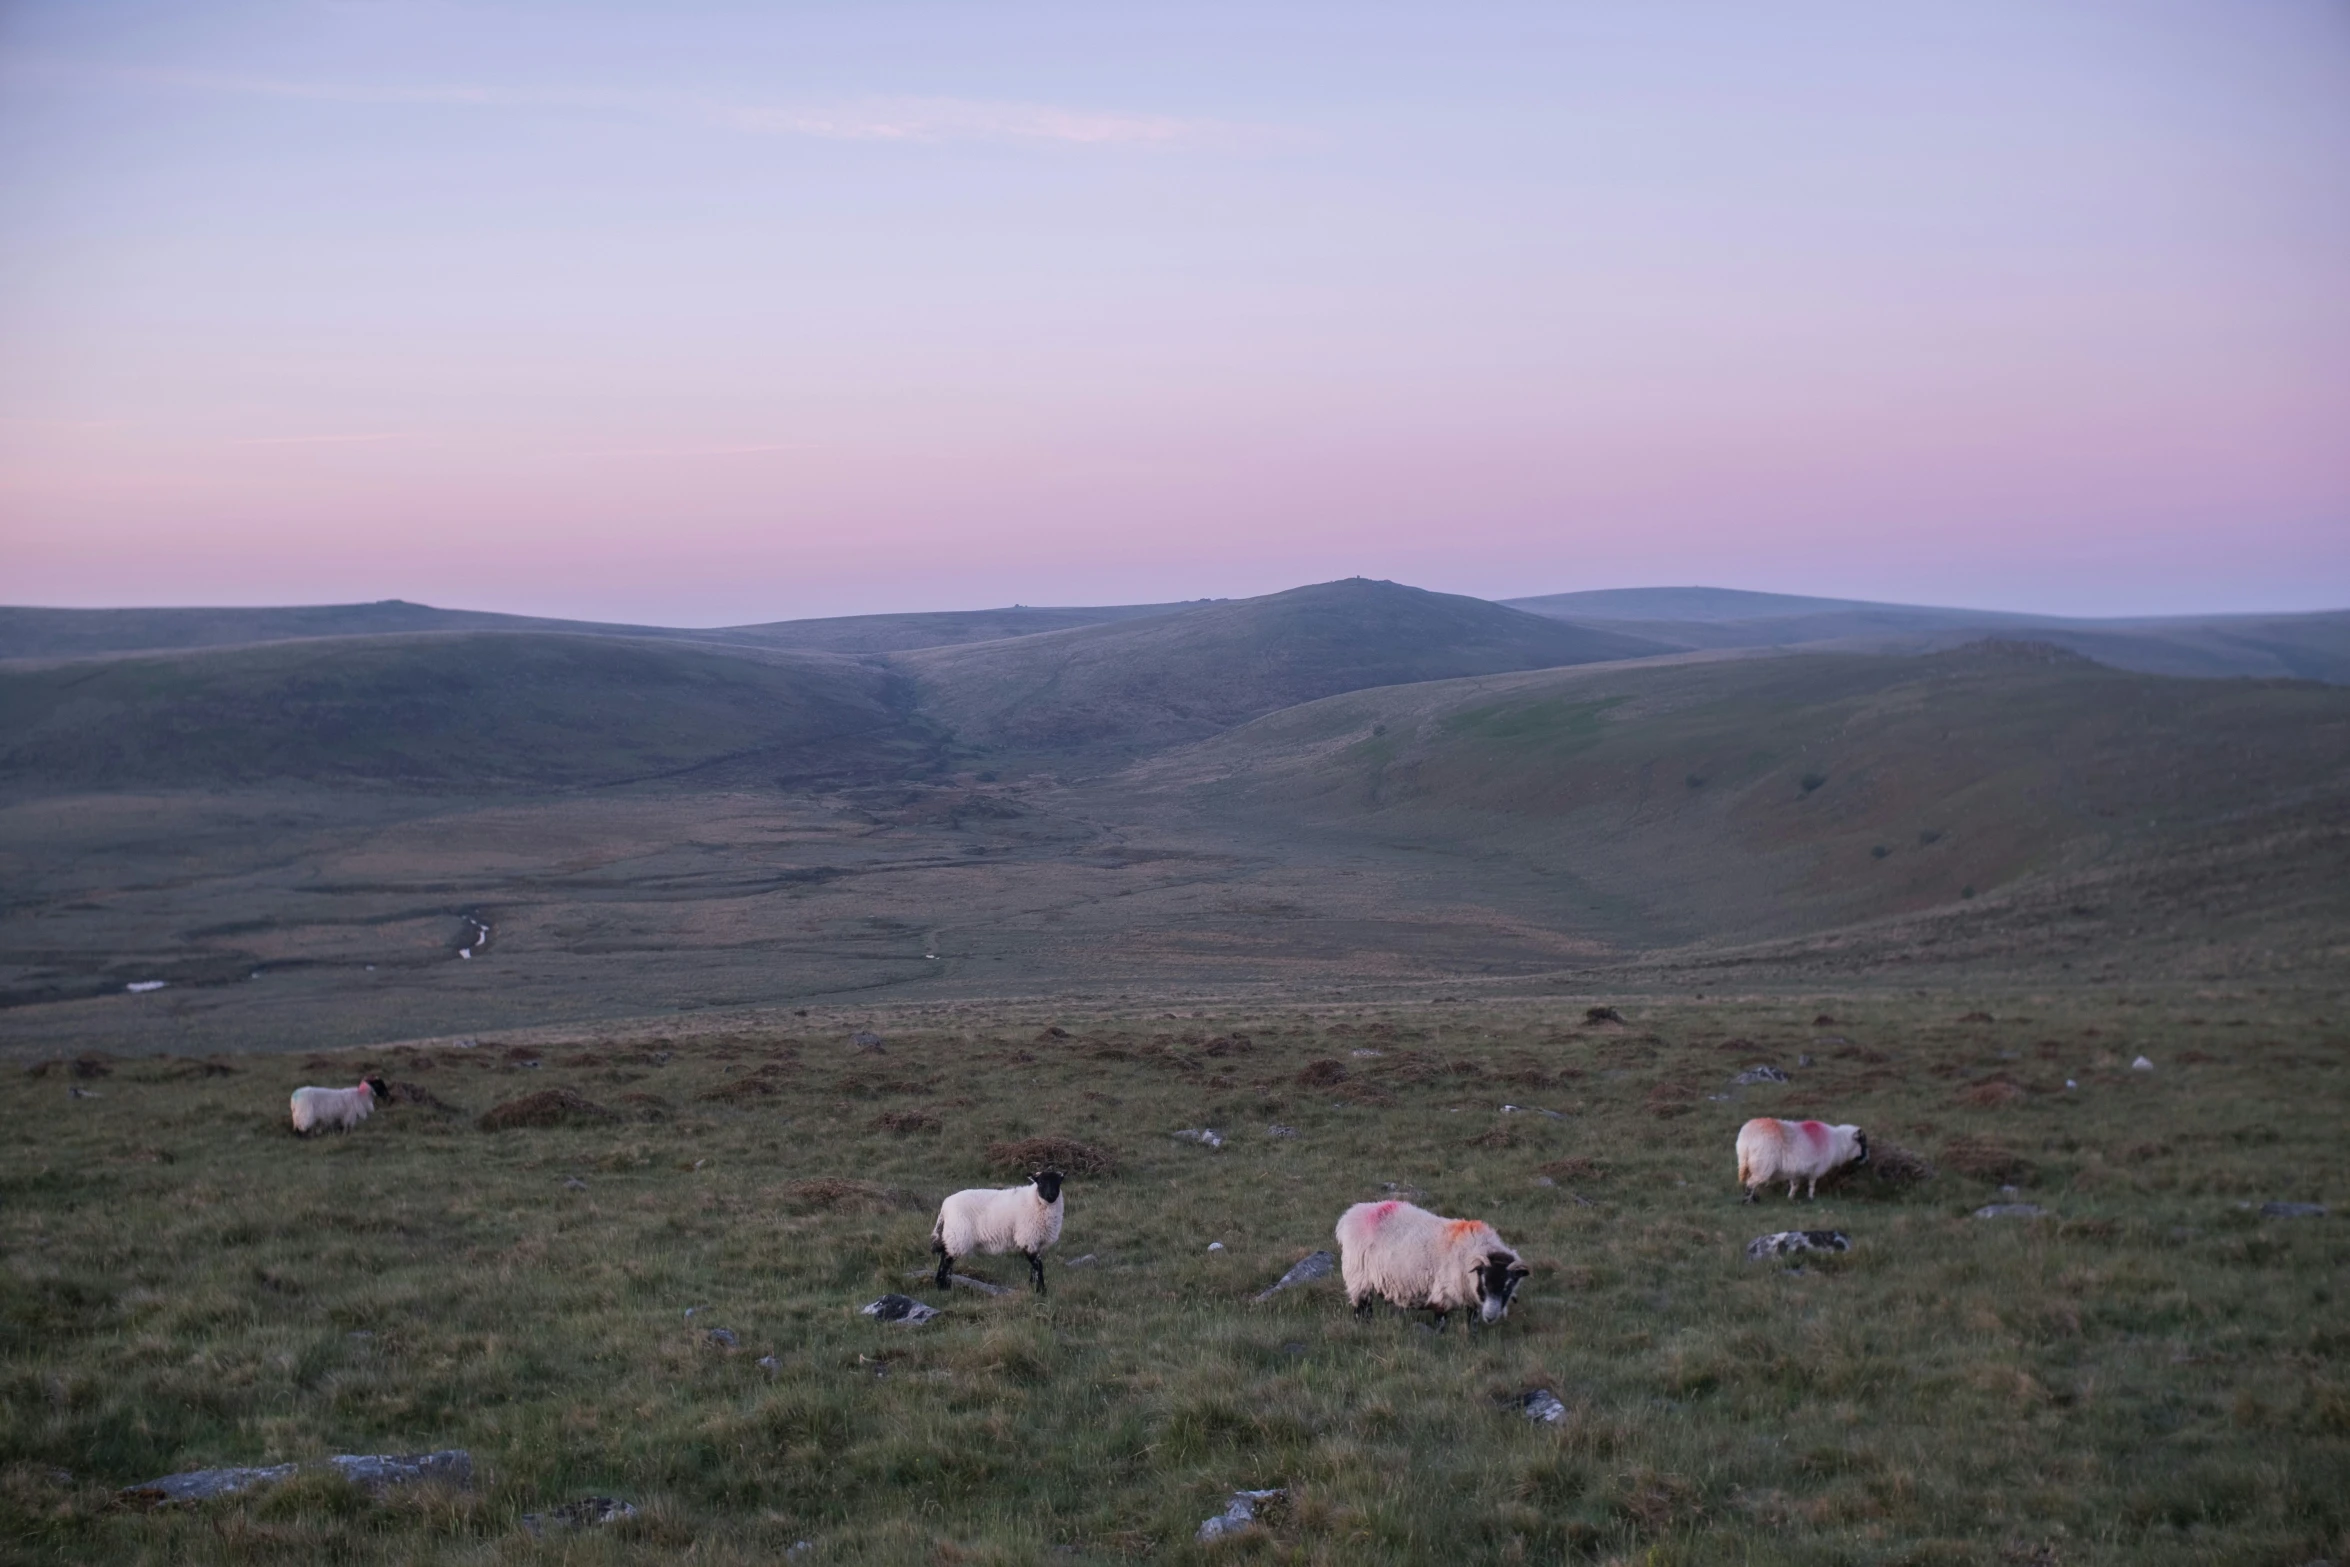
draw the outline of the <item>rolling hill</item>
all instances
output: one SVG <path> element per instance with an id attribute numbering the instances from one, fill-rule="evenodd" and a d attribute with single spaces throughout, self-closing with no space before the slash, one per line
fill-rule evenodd
<path id="1" fill-rule="evenodd" d="M 1150 618 L 1003 641 L 910 653 L 899 662 L 921 682 L 923 710 L 954 731 L 958 744 L 981 756 L 1106 762 L 1206 736 L 1265 713 L 1347 690 L 1641 656 L 1666 650 L 1622 633 L 1571 626 L 1478 600 L 1363 579 L 1349 579 L 1251 599 L 1217 603 Z"/>
<path id="2" fill-rule="evenodd" d="M 0 669 L 0 788 L 17 795 L 76 788 L 198 788 L 273 780 L 379 785 L 405 789 L 564 788 L 708 771 L 722 765 L 800 780 L 855 777 L 921 765 L 935 747 L 927 728 L 910 714 L 910 687 L 886 670 L 840 659 L 576 635 L 455 632 L 329 639 Z"/>
<path id="3" fill-rule="evenodd" d="M 1597 667 L 1353 692 L 1275 714 L 1138 769 L 1133 786 L 1182 797 L 1198 819 L 1425 852 L 1432 863 L 1504 860 L 1554 879 L 1562 905 L 1606 911 L 1631 941 L 1654 945 L 1787 935 L 1962 902 L 2029 878 L 2070 872 L 2189 842 L 2255 836 L 2264 819 L 2333 818 L 2332 859 L 2350 850 L 2350 691 L 2311 683 L 2190 681 L 2113 671 L 2046 644 L 1987 643 L 1925 658 L 1811 654 L 1653 666 Z M 2350 861 L 2334 865 L 2335 886 L 2350 888 Z"/>

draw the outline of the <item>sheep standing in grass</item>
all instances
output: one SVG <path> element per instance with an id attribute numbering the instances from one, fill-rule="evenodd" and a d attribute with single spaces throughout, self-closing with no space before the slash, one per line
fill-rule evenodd
<path id="1" fill-rule="evenodd" d="M 367 1118 L 388 1093 L 388 1086 L 380 1075 L 370 1075 L 351 1088 L 302 1087 L 294 1091 L 289 1102 L 292 1124 L 295 1134 L 304 1135 L 325 1128 L 348 1130 Z"/>
<path id="2" fill-rule="evenodd" d="M 1767 1118 L 1749 1119 L 1737 1136 L 1738 1181 L 1746 1190 L 1745 1202 L 1757 1202 L 1761 1187 L 1782 1179 L 1788 1182 L 1791 1201 L 1799 1184 L 1807 1185 L 1807 1194 L 1815 1199 L 1818 1180 L 1848 1166 L 1866 1165 L 1869 1155 L 1867 1134 L 1851 1124 L 1831 1126 L 1815 1120 L 1796 1122 Z"/>
<path id="3" fill-rule="evenodd" d="M 1376 1295 L 1405 1310 L 1431 1309 L 1439 1329 L 1453 1309 L 1474 1309 L 1476 1322 L 1495 1323 L 1507 1314 L 1514 1292 L 1530 1271 L 1489 1225 L 1481 1221 L 1442 1218 L 1398 1199 L 1354 1205 L 1342 1215 L 1335 1230 L 1349 1303 L 1366 1316 Z"/>
<path id="4" fill-rule="evenodd" d="M 957 1259 L 976 1253 L 995 1255 L 1016 1250 L 1028 1259 L 1035 1290 L 1041 1295 L 1046 1289 L 1041 1253 L 1057 1242 L 1063 1225 L 1062 1171 L 1049 1168 L 1035 1172 L 1025 1184 L 1007 1189 L 971 1189 L 953 1193 L 943 1201 L 933 1228 L 932 1250 L 940 1256 L 934 1283 L 942 1290 L 948 1288 L 951 1267 Z"/>

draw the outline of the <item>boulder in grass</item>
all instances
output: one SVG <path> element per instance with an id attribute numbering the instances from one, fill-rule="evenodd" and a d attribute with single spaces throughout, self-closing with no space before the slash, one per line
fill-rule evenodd
<path id="1" fill-rule="evenodd" d="M 1733 1081 L 1736 1086 L 1752 1086 L 1765 1083 L 1787 1083 L 1790 1077 L 1784 1070 L 1773 1065 L 1761 1064 L 1742 1071 L 1734 1077 Z"/>
<path id="2" fill-rule="evenodd" d="M 524 1529 L 536 1538 L 550 1528 L 583 1528 L 607 1526 L 627 1521 L 639 1515 L 634 1505 L 615 1498 L 590 1496 L 549 1508 L 545 1513 L 524 1514 L 520 1521 Z"/>
<path id="3" fill-rule="evenodd" d="M 1196 1143 L 1211 1149 L 1220 1149 L 1223 1145 L 1224 1140 L 1220 1132 L 1207 1128 L 1186 1128 L 1172 1134 L 1177 1139 Z"/>
<path id="4" fill-rule="evenodd" d="M 881 1322 L 894 1322 L 909 1325 L 921 1325 L 940 1314 L 938 1309 L 907 1296 L 892 1292 L 860 1308 L 862 1314 L 870 1316 Z"/>
<path id="5" fill-rule="evenodd" d="M 470 1453 L 459 1448 L 428 1453 L 403 1455 L 335 1455 L 320 1465 L 283 1464 L 263 1466 L 213 1468 L 172 1475 L 124 1489 L 124 1497 L 157 1505 L 191 1503 L 239 1493 L 290 1479 L 306 1467 L 329 1469 L 353 1484 L 378 1494 L 391 1487 L 435 1481 L 461 1488 L 470 1487 L 474 1473 Z"/>
<path id="6" fill-rule="evenodd" d="M 1337 1270 L 1338 1260 L 1330 1251 L 1316 1249 L 1290 1268 L 1273 1284 L 1253 1297 L 1254 1301 L 1263 1301 L 1282 1291 L 1317 1281 L 1330 1276 Z"/>
<path id="7" fill-rule="evenodd" d="M 2317 1203 L 2276 1201 L 2262 1204 L 2259 1211 L 2263 1218 L 2303 1218 L 2328 1216 L 2330 1210 L 2326 1205 Z"/>
<path id="8" fill-rule="evenodd" d="M 1273 1489 L 1236 1491 L 1224 1512 L 1203 1521 L 1195 1537 L 1202 1542 L 1210 1542 L 1245 1530 L 1257 1521 L 1257 1508 L 1285 1495 L 1282 1488 Z"/>
<path id="9" fill-rule="evenodd" d="M 1843 1232 L 1829 1230 L 1779 1232 L 1760 1236 L 1749 1242 L 1745 1250 L 1747 1261 L 1760 1261 L 1779 1256 L 1811 1251 L 1847 1252 L 1852 1244 Z"/>
<path id="10" fill-rule="evenodd" d="M 1569 1412 L 1561 1399 L 1548 1389 L 1534 1388 L 1522 1395 L 1519 1401 L 1519 1408 L 1527 1420 L 1537 1423 L 1556 1424 L 1563 1422 Z"/>
<path id="11" fill-rule="evenodd" d="M 1978 1219 L 2021 1218 L 2038 1218 L 2046 1215 L 2046 1210 L 2038 1205 L 2026 1202 L 2005 1202 L 1990 1204 L 1975 1210 L 1973 1216 Z"/>

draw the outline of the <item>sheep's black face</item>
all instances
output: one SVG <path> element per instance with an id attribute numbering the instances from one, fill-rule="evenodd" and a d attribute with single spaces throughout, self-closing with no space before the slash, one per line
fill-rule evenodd
<path id="1" fill-rule="evenodd" d="M 1058 1200 L 1065 1177 L 1058 1169 L 1047 1169 L 1033 1174 L 1030 1179 L 1036 1187 L 1041 1200 L 1048 1204 Z"/>
<path id="2" fill-rule="evenodd" d="M 1867 1134 L 1863 1131 L 1855 1130 L 1854 1140 L 1858 1149 L 1856 1164 L 1866 1166 L 1869 1162 L 1870 1154 Z"/>
<path id="3" fill-rule="evenodd" d="M 1507 1313 L 1516 1290 L 1531 1271 L 1514 1254 L 1504 1250 L 1489 1253 L 1477 1271 L 1477 1290 L 1480 1302 L 1479 1317 L 1486 1323 L 1499 1322 Z"/>
<path id="4" fill-rule="evenodd" d="M 363 1078 L 363 1082 L 371 1091 L 376 1100 L 383 1101 L 388 1099 L 388 1083 L 379 1075 Z"/>

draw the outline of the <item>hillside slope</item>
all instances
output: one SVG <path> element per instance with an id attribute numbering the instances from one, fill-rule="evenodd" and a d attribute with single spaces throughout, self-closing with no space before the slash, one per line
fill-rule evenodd
<path id="1" fill-rule="evenodd" d="M 887 671 L 838 659 L 581 636 L 459 632 L 337 639 L 0 669 L 0 789 L 17 796 L 73 788 L 202 787 L 280 779 L 418 788 L 501 788 L 608 784 L 735 763 L 774 775 L 819 778 L 895 772 L 930 755 L 928 732 L 909 715 L 906 685 Z"/>
<path id="2" fill-rule="evenodd" d="M 982 756 L 1107 760 L 1197 739 L 1269 712 L 1343 691 L 1492 672 L 1553 667 L 1664 651 L 1636 638 L 1551 621 L 1477 600 L 1360 578 L 1138 620 L 1014 640 L 913 653 L 899 660 L 922 683 L 924 710 L 955 731 L 957 742 Z"/>
<path id="3" fill-rule="evenodd" d="M 2350 692 L 2317 684 L 2187 681 L 2113 671 L 2044 645 L 1990 643 L 1920 659 L 1811 654 L 1658 666 L 1600 667 L 1354 693 L 1282 712 L 1136 770 L 1136 786 L 1183 799 L 1198 819 L 1428 850 L 1432 862 L 1493 856 L 1556 878 L 1562 903 L 1600 909 L 1637 945 L 1781 935 L 1954 903 L 2037 874 L 2077 869 L 2290 812 L 2350 814 Z"/>

